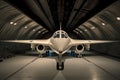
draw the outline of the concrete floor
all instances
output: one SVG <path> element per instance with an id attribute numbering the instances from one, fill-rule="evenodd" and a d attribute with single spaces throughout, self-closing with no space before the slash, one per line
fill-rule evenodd
<path id="1" fill-rule="evenodd" d="M 65 67 L 63 71 L 57 71 L 56 68 L 56 62 L 54 58 L 46 58 L 48 57 L 42 58 L 38 58 L 34 56 L 24 56 L 18 55 L 18 56 L 4 60 L 3 62 L 0 62 L 0 80 L 120 80 L 120 64 L 119 60 L 116 59 L 111 57 L 98 55 L 86 56 L 84 58 L 80 58 L 68 57 L 65 62 Z"/>

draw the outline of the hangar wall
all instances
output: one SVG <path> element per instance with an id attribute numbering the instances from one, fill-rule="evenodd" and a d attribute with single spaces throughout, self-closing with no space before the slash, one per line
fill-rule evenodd
<path id="1" fill-rule="evenodd" d="M 107 39 L 107 37 L 108 37 L 110 37 L 108 39 L 114 40 L 119 41 L 120 41 L 120 0 L 118 0 L 118 1 L 114 3 L 104 10 L 97 15 L 97 16 L 104 15 L 104 19 L 106 22 L 107 23 L 108 21 L 108 27 L 110 27 L 112 26 L 113 28 L 116 32 L 117 33 L 112 32 L 113 36 L 114 34 L 113 38 L 112 35 L 106 36 L 105 37 L 104 39 Z M 120 59 L 120 42 L 117 43 L 103 44 L 96 45 L 92 45 L 92 49 L 93 49 L 101 53 L 103 53 L 117 57 L 119 57 Z M 109 28 L 107 29 L 111 30 Z"/>
<path id="2" fill-rule="evenodd" d="M 0 0 L 0 14 L 1 12 L 0 17 L 0 40 L 8 40 L 23 39 L 35 39 L 38 35 L 43 33 L 43 34 L 48 30 L 44 29 L 41 25 L 39 25 L 31 19 L 21 12 L 9 4 L 2 0 Z M 29 45 L 23 44 L 15 44 L 9 43 L 11 44 L 5 43 L 0 43 L 0 56 L 6 57 L 12 54 L 21 52 L 21 51 L 23 52 L 30 49 Z"/>
<path id="3" fill-rule="evenodd" d="M 106 54 L 120 58 L 120 43 L 113 43 L 109 44 L 101 44 L 92 46 L 92 50 L 93 49 L 98 52 L 105 54 Z"/>
<path id="4" fill-rule="evenodd" d="M 100 12 L 96 15 L 91 18 L 87 21 L 83 23 L 83 24 L 79 26 L 74 30 L 73 30 L 78 36 L 80 40 L 81 36 L 85 39 L 90 40 L 115 40 L 120 41 L 120 0 L 118 0 Z M 101 53 L 103 53 L 118 57 L 120 57 L 120 43 L 111 43 L 109 44 L 103 44 L 91 45 L 91 48 Z"/>

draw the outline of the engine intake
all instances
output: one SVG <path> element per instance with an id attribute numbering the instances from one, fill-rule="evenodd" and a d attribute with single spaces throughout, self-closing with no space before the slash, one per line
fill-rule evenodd
<path id="1" fill-rule="evenodd" d="M 37 45 L 36 48 L 37 51 L 41 54 L 43 54 L 45 51 L 45 46 L 41 45 Z"/>
<path id="2" fill-rule="evenodd" d="M 82 50 L 83 48 L 83 46 L 82 45 L 78 45 L 77 48 L 77 50 Z"/>
<path id="3" fill-rule="evenodd" d="M 39 45 L 38 48 L 39 50 L 43 50 L 44 48 L 44 46 L 43 45 Z"/>
<path id="4" fill-rule="evenodd" d="M 76 53 L 79 54 L 84 51 L 84 46 L 83 45 L 79 45 L 77 46 L 76 47 Z"/>

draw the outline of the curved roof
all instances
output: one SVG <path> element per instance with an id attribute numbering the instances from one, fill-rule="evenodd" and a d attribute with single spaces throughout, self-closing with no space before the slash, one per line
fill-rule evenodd
<path id="1" fill-rule="evenodd" d="M 72 36 L 72 34 L 76 34 L 77 36 L 77 38 L 92 39 L 120 39 L 120 14 L 119 10 L 120 4 L 120 0 L 114 1 L 116 0 L 95 0 L 91 2 L 91 0 L 18 0 L 20 1 L 14 0 L 0 0 L 0 39 L 28 39 L 43 38 L 47 35 L 49 35 L 49 36 L 54 32 L 59 29 L 59 26 L 61 22 L 62 24 L 62 29 Z"/>

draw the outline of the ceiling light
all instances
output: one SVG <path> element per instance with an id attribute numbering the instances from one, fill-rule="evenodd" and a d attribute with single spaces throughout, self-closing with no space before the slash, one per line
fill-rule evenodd
<path id="1" fill-rule="evenodd" d="M 86 31 L 87 31 L 87 29 L 83 30 Z"/>
<path id="2" fill-rule="evenodd" d="M 13 24 L 15 22 L 10 22 L 10 24 Z"/>
<path id="3" fill-rule="evenodd" d="M 38 33 L 41 33 L 41 31 L 38 31 Z"/>
<path id="4" fill-rule="evenodd" d="M 120 20 L 120 17 L 117 17 L 117 20 Z"/>
<path id="5" fill-rule="evenodd" d="M 103 25 L 107 25 L 106 24 L 102 22 L 101 24 Z"/>
<path id="6" fill-rule="evenodd" d="M 34 28 L 33 31 L 36 31 Z"/>
<path id="7" fill-rule="evenodd" d="M 79 32 L 82 33 L 82 31 Z"/>
<path id="8" fill-rule="evenodd" d="M 44 34 L 44 32 L 41 33 Z"/>
<path id="9" fill-rule="evenodd" d="M 80 33 L 76 31 L 76 34 L 78 34 Z"/>
<path id="10" fill-rule="evenodd" d="M 73 32 L 76 32 L 76 30 L 73 30 Z"/>
<path id="11" fill-rule="evenodd" d="M 14 25 L 17 25 L 17 23 L 14 23 Z"/>
<path id="12" fill-rule="evenodd" d="M 28 28 L 26 25 L 24 28 Z"/>
<path id="13" fill-rule="evenodd" d="M 95 27 L 91 27 L 91 29 L 95 29 Z"/>

